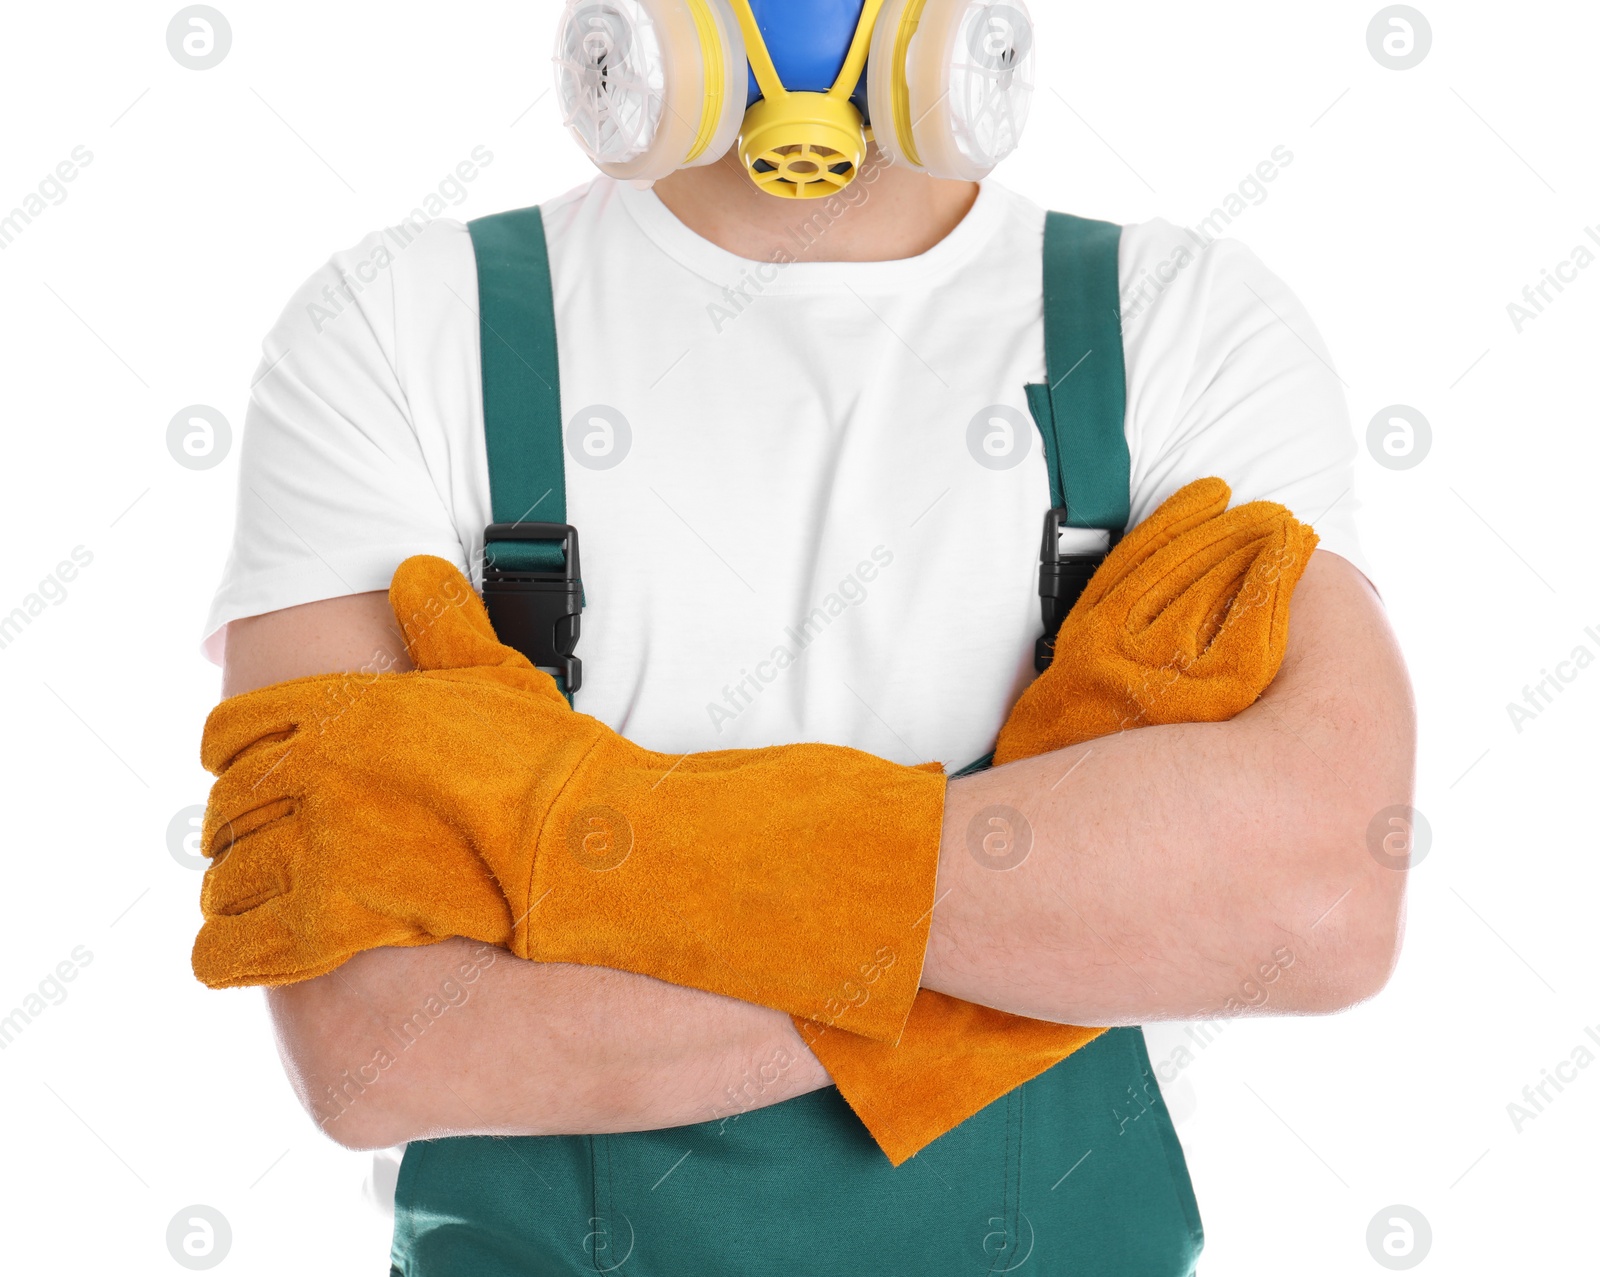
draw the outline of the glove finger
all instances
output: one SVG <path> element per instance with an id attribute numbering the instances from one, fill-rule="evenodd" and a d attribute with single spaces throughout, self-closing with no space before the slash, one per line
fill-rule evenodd
<path id="1" fill-rule="evenodd" d="M 486 667 L 533 668 L 528 658 L 498 641 L 482 602 L 458 567 L 436 556 L 421 555 L 408 558 L 396 569 L 389 591 L 390 602 L 413 661 L 419 670 L 442 670 Z"/>
<path id="2" fill-rule="evenodd" d="M 201 741 L 201 763 L 212 775 L 219 775 L 253 746 L 276 740 L 285 740 L 301 726 L 321 726 L 335 719 L 349 704 L 361 687 L 345 675 L 320 675 L 278 683 L 225 699 L 208 714 Z"/>
<path id="3" fill-rule="evenodd" d="M 1135 566 L 1089 611 L 1074 610 L 1063 623 L 1056 647 L 1084 640 L 1098 651 L 1123 651 L 1144 663 L 1163 665 L 1168 658 L 1194 652 L 1194 633 L 1206 613 L 1220 604 L 1243 578 L 1244 564 L 1238 565 L 1231 581 L 1213 576 L 1214 568 L 1240 549 L 1260 539 L 1261 531 L 1229 513 L 1197 525 Z M 1179 640 L 1178 648 L 1157 658 L 1157 640 L 1170 635 Z"/>
<path id="4" fill-rule="evenodd" d="M 1259 546 L 1243 574 L 1242 580 L 1215 632 L 1201 652 L 1201 661 L 1211 656 L 1215 662 L 1233 663 L 1245 652 L 1263 652 L 1269 654 L 1270 664 L 1261 683 L 1263 689 L 1275 676 L 1287 642 L 1291 598 L 1318 542 L 1317 534 L 1308 526 L 1290 518 Z"/>
<path id="5" fill-rule="evenodd" d="M 1229 539 L 1212 547 L 1220 553 L 1190 563 L 1199 574 L 1188 581 L 1175 597 L 1169 599 L 1161 590 L 1159 606 L 1146 609 L 1146 600 L 1141 600 L 1138 617 L 1130 619 L 1128 630 L 1129 644 L 1145 665 L 1169 665 L 1186 671 L 1212 646 L 1245 582 L 1251 565 L 1258 559 L 1269 537 L 1255 536 L 1248 540 Z M 1152 591 L 1148 601 L 1157 600 L 1157 592 Z"/>
<path id="6" fill-rule="evenodd" d="M 1151 553 L 1147 560 L 1128 575 L 1104 604 L 1113 613 L 1124 611 L 1130 627 L 1139 630 L 1193 589 L 1195 582 L 1205 579 L 1214 567 L 1241 548 L 1267 537 L 1285 520 L 1293 518 L 1286 509 L 1272 502 L 1252 502 L 1200 523 Z"/>
<path id="7" fill-rule="evenodd" d="M 304 964 L 304 957 L 296 953 L 295 920 L 286 916 L 292 911 L 284 897 L 277 897 L 252 912 L 233 915 L 206 911 L 206 919 L 196 937 L 190 959 L 195 976 L 210 988 L 224 988 L 265 983 L 283 983 L 284 977 Z"/>
<path id="8" fill-rule="evenodd" d="M 290 785 L 290 777 L 297 769 L 292 762 L 297 754 L 307 749 L 311 738 L 294 732 L 262 738 L 234 757 L 213 782 L 207 804 L 207 821 L 232 819 L 270 799 L 284 796 Z"/>
<path id="9" fill-rule="evenodd" d="M 288 799 L 277 799 L 231 819 L 213 821 L 208 808 L 204 849 L 213 861 L 202 879 L 201 905 L 204 916 L 234 916 L 250 911 L 290 890 L 289 862 L 298 845 L 298 832 L 293 825 L 294 803 Z"/>
<path id="10" fill-rule="evenodd" d="M 1221 601 L 1239 587 L 1255 554 L 1289 516 L 1283 512 L 1268 515 L 1243 506 L 1203 525 L 1159 552 L 1124 586 L 1129 629 L 1140 630 L 1175 608 L 1187 615 L 1196 615 L 1196 599 L 1202 595 L 1213 603 Z M 1216 573 L 1223 563 L 1233 563 L 1233 577 Z"/>
<path id="11" fill-rule="evenodd" d="M 1159 666 L 1168 676 L 1151 684 L 1170 704 L 1142 706 L 1148 721 L 1215 721 L 1230 718 L 1251 704 L 1276 677 L 1286 647 L 1291 596 L 1318 538 L 1306 525 L 1288 518 L 1267 535 L 1234 551 L 1195 584 L 1191 596 L 1163 614 L 1138 645 L 1140 662 L 1148 668 Z"/>
<path id="12" fill-rule="evenodd" d="M 414 927 L 366 913 L 330 924 L 330 918 L 308 917 L 293 893 L 286 893 L 240 915 L 209 915 L 195 939 L 191 957 L 192 970 L 201 982 L 213 988 L 288 984 L 314 978 L 336 969 L 356 953 L 372 948 L 432 943 L 439 939 Z"/>
<path id="13" fill-rule="evenodd" d="M 1153 548 L 1136 573 L 1150 589 L 1156 587 L 1164 580 L 1172 579 L 1184 586 L 1240 545 L 1252 539 L 1268 535 L 1284 521 L 1293 517 L 1287 509 L 1275 502 L 1254 501 L 1228 510 L 1194 525 L 1164 544 Z"/>
<path id="14" fill-rule="evenodd" d="M 1231 494 L 1229 486 L 1220 478 L 1210 477 L 1195 480 L 1181 488 L 1122 538 L 1093 576 L 1073 610 L 1093 608 L 1160 548 L 1225 511 Z"/>

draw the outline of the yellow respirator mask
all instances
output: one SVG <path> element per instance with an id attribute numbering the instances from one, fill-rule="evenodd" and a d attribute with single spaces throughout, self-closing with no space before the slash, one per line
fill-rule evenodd
<path id="1" fill-rule="evenodd" d="M 855 180 L 872 141 L 891 163 L 942 178 L 980 180 L 1017 147 L 1032 95 L 1032 24 L 1022 0 L 669 0 L 567 0 L 556 39 L 556 87 L 564 122 L 596 165 L 610 176 L 646 185 L 682 168 L 717 162 L 733 148 L 755 185 L 777 197 L 810 198 L 833 195 Z"/>

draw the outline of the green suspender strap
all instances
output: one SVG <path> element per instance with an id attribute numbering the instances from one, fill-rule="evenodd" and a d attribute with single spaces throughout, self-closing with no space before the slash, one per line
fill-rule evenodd
<path id="1" fill-rule="evenodd" d="M 1130 512 L 1130 460 L 1124 430 L 1126 395 L 1120 309 L 1118 258 L 1121 227 L 1051 211 L 1046 218 L 1043 261 L 1044 323 L 1048 383 L 1026 386 L 1030 408 L 1043 437 L 1049 471 L 1052 506 L 1068 510 L 1063 526 L 1123 531 Z"/>
<path id="2" fill-rule="evenodd" d="M 1115 224 L 1050 211 L 1046 217 L 1043 252 L 1043 306 L 1046 382 L 1024 386 L 1029 407 L 1043 441 L 1051 497 L 1041 540 L 1039 585 L 1043 631 L 1035 647 L 1035 668 L 1040 673 L 1049 666 L 1060 624 L 1105 556 L 1104 552 L 1061 553 L 1061 528 L 1100 529 L 1108 533 L 1108 548 L 1121 538 L 1130 514 L 1130 458 L 1125 437 L 1125 367 L 1122 341 L 1118 257 L 1121 228 Z M 990 767 L 993 752 L 953 773 L 961 777 Z"/>
<path id="3" fill-rule="evenodd" d="M 1118 256 L 1121 227 L 1051 211 L 1046 218 L 1043 259 L 1043 289 L 1047 382 L 1025 386 L 1028 403 L 1043 440 L 1049 476 L 1052 507 L 1044 523 L 1040 580 L 1044 633 L 1036 649 L 1036 668 L 1042 672 L 1049 664 L 1060 623 L 1105 555 L 1098 553 L 1060 553 L 1060 528 L 1104 529 L 1113 545 L 1126 527 L 1130 512 L 1130 459 L 1125 436 L 1125 370 L 1121 326 Z"/>
<path id="4" fill-rule="evenodd" d="M 498 636 L 555 676 L 569 702 L 581 683 L 581 663 L 575 655 L 583 600 L 576 529 L 566 522 L 563 434 L 552 283 L 540 208 L 534 207 L 487 216 L 467 223 L 477 263 L 483 408 L 493 522 L 485 529 L 484 600 Z"/>

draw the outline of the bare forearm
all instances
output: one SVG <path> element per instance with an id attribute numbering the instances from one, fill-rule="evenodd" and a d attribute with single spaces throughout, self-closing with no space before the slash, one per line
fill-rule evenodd
<path id="1" fill-rule="evenodd" d="M 360 954 L 326 977 L 270 991 L 269 1000 L 285 1066 L 303 1104 L 331 1137 L 351 1147 L 378 1147 L 408 1139 L 470 1134 L 541 1135 L 645 1130 L 728 1118 L 817 1089 L 830 1080 L 783 1014 L 620 971 L 520 961 L 501 949 L 454 940 L 412 949 L 382 949 Z"/>
<path id="2" fill-rule="evenodd" d="M 1297 592 L 1290 650 L 1278 679 L 1258 703 L 1229 723 L 1144 727 L 951 783 L 939 888 L 923 984 L 944 993 L 1042 1019 L 1109 1025 L 1241 1011 L 1304 1012 L 1331 1010 L 1370 995 L 1386 978 L 1397 943 L 1403 876 L 1368 854 L 1368 826 L 1382 808 L 1411 802 L 1413 731 L 1409 686 L 1366 583 L 1347 563 L 1319 554 Z M 1265 1002 L 1240 992 L 1272 983 Z"/>

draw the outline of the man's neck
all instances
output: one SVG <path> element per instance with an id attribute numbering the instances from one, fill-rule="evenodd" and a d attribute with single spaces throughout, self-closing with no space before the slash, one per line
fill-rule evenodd
<path id="1" fill-rule="evenodd" d="M 806 261 L 877 261 L 901 259 L 924 253 L 950 233 L 971 208 L 978 192 L 977 183 L 936 179 L 885 163 L 876 147 L 871 147 L 855 184 L 827 199 L 784 199 L 762 192 L 754 185 L 733 152 L 714 164 L 679 171 L 655 183 L 654 190 L 668 209 L 690 230 L 727 251 L 750 260 L 772 260 L 779 254 Z"/>

